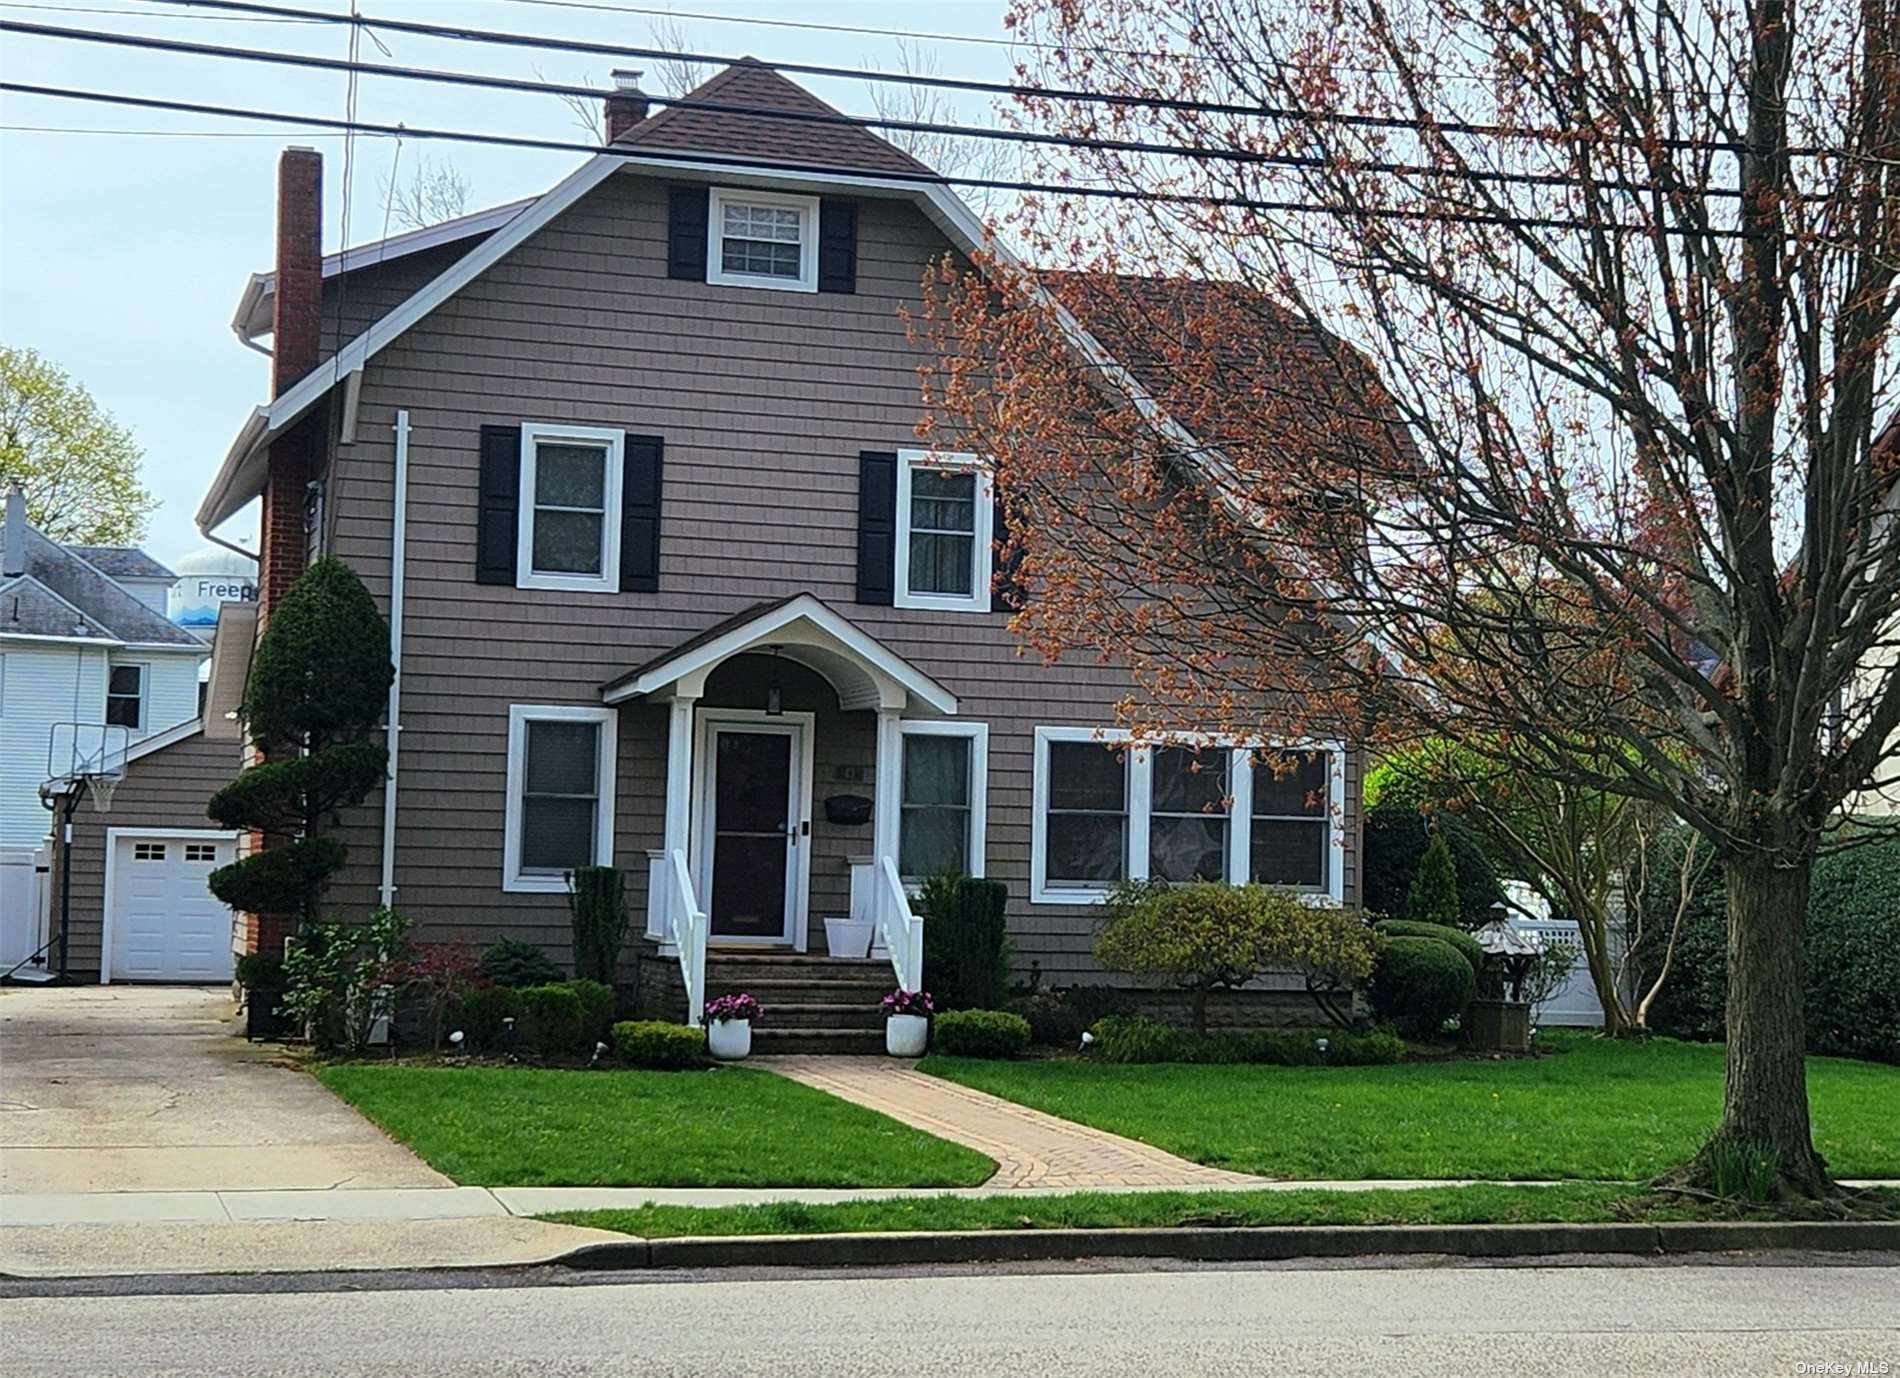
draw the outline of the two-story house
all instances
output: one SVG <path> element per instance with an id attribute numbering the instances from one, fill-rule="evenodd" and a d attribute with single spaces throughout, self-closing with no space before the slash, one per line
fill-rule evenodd
<path id="1" fill-rule="evenodd" d="M 916 985 L 921 956 L 908 888 L 946 866 L 1007 883 L 1015 963 L 1054 984 L 1103 979 L 1090 954 L 1097 900 L 1118 877 L 1271 879 L 1337 902 L 1357 899 L 1358 756 L 1335 746 L 1281 779 L 1228 747 L 1110 750 L 1127 674 L 1092 662 L 1046 664 L 1019 645 L 995 582 L 993 503 L 982 456 L 931 455 L 917 438 L 921 346 L 909 339 L 900 308 L 918 302 L 927 266 L 983 244 L 982 224 L 929 170 L 761 64 L 741 63 L 657 114 L 631 89 L 607 101 L 604 149 L 539 198 L 324 259 L 319 250 L 321 162 L 295 148 L 281 162 L 277 268 L 247 286 L 236 327 L 254 343 L 270 330 L 276 395 L 244 425 L 198 512 L 207 534 L 260 497 L 262 616 L 317 552 L 348 561 L 388 613 L 397 654 L 390 785 L 344 820 L 350 863 L 328 893 L 334 912 L 392 902 L 428 937 L 525 938 L 566 956 L 565 871 L 586 862 L 623 867 L 645 922 L 640 981 L 676 1018 L 722 988 L 722 975 L 825 952 L 827 917 L 873 919 L 881 982 Z M 229 697 L 243 661 L 221 628 L 210 694 Z M 282 935 L 247 919 L 241 940 L 272 946 Z"/>

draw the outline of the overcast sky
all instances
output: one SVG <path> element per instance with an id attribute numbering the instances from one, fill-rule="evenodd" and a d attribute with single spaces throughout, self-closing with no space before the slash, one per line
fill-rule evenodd
<path id="1" fill-rule="evenodd" d="M 274 161 L 285 144 L 315 145 L 325 153 L 325 250 L 381 238 L 385 223 L 383 187 L 397 153 L 394 140 L 359 137 L 345 198 L 345 139 L 321 132 L 7 94 L 0 107 L 0 339 L 37 350 L 64 368 L 131 430 L 144 452 L 143 480 L 160 500 L 145 546 L 163 561 L 202 546 L 191 517 L 244 417 L 267 396 L 267 360 L 240 344 L 228 326 L 249 273 L 271 267 Z M 342 118 L 348 89 L 342 74 L 0 34 L 0 68 L 9 80 Z M 4 1 L 5 19 L 259 49 L 347 56 L 348 26 L 272 20 L 236 20 L 135 0 Z M 573 113 L 552 97 L 365 78 L 356 95 L 361 120 L 565 139 L 581 137 Z M 484 28 L 655 47 L 646 6 L 573 0 L 358 0 L 367 16 L 448 20 Z M 683 1 L 677 13 L 1001 38 L 1003 0 L 936 0 L 928 6 L 877 0 Z M 688 43 L 706 53 L 890 70 L 899 66 L 898 39 L 884 35 L 678 17 Z M 363 60 L 525 77 L 606 86 L 611 67 L 638 63 L 567 53 L 540 53 L 382 32 L 386 54 L 365 41 Z M 471 184 L 471 210 L 542 192 L 572 168 L 582 155 L 422 143 L 402 144 L 404 168 L 423 153 L 450 159 Z M 913 48 L 944 74 L 1002 81 L 1011 74 L 1005 47 L 929 41 Z M 864 82 L 793 77 L 848 113 L 872 113 Z M 970 124 L 992 118 L 984 97 L 961 97 L 954 114 Z M 255 513 L 227 522 L 220 534 L 254 545 Z M 300 0 L 304 8 L 348 11 L 342 0 Z"/>

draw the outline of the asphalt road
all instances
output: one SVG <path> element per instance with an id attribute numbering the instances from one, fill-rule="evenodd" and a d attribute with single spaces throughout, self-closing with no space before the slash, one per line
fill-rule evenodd
<path id="1" fill-rule="evenodd" d="M 8 1377 L 150 1375 L 338 1375 L 342 1378 L 477 1378 L 481 1375 L 877 1375 L 958 1374 L 958 1378 L 1269 1373 L 1419 1375 L 1761 1375 L 1900 1374 L 1900 1266 L 1624 1266 L 1619 1267 L 1234 1269 L 663 1278 L 570 1285 L 33 1297 L 0 1301 L 0 1351 Z"/>

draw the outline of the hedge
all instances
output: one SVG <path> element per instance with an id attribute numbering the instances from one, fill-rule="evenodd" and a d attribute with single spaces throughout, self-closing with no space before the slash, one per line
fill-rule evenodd
<path id="1" fill-rule="evenodd" d="M 1471 965 L 1474 975 L 1479 974 L 1485 957 L 1484 949 L 1471 935 L 1461 930 L 1444 925 L 1409 920 L 1389 919 L 1379 921 L 1374 925 L 1375 931 L 1389 938 L 1402 937 L 1429 938 L 1444 942 L 1455 948 Z"/>
<path id="2" fill-rule="evenodd" d="M 570 984 L 525 987 L 515 992 L 518 1005 L 516 1030 L 524 1047 L 544 1057 L 568 1057 L 580 1052 L 584 1034 L 584 1007 L 581 994 Z"/>
<path id="3" fill-rule="evenodd" d="M 1291 1066 L 1324 1065 L 1380 1065 L 1399 1062 L 1405 1053 L 1404 1041 L 1386 1029 L 1364 1033 L 1289 1031 L 1227 1031 L 1202 1035 L 1140 1017 L 1113 1015 L 1096 1022 L 1090 1055 L 1107 1063 L 1132 1064 L 1171 1062 L 1209 1064 L 1255 1063 Z"/>
<path id="4" fill-rule="evenodd" d="M 651 1069 L 672 1070 L 699 1066 L 706 1061 L 704 1031 L 681 1024 L 646 1020 L 617 1022 L 612 1027 L 613 1046 L 617 1056 L 630 1065 Z"/>
<path id="5" fill-rule="evenodd" d="M 936 1016 L 933 1028 L 933 1037 L 937 1051 L 954 1056 L 997 1059 L 1017 1056 L 1029 1046 L 1031 1035 L 1030 1023 L 1019 1015 L 997 1010 L 962 1010 Z"/>

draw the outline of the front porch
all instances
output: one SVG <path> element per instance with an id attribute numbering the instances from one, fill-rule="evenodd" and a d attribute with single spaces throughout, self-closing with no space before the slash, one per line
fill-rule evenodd
<path id="1" fill-rule="evenodd" d="M 688 1022 L 698 1025 L 706 998 L 748 988 L 769 1005 L 761 983 L 782 981 L 783 1032 L 829 1032 L 841 1049 L 860 1050 L 875 1025 L 849 1015 L 895 984 L 915 990 L 922 980 L 922 926 L 909 904 L 897 865 L 904 718 L 952 715 L 958 705 L 950 692 L 808 593 L 748 609 L 608 684 L 602 700 L 628 711 L 649 704 L 646 733 L 664 738 L 659 845 L 649 851 L 645 935 L 665 972 L 677 966 L 678 993 Z M 856 970 L 826 961 L 826 919 L 849 919 L 869 926 L 872 950 Z M 804 1050 L 828 1040 L 807 1035 L 798 1042 Z"/>

